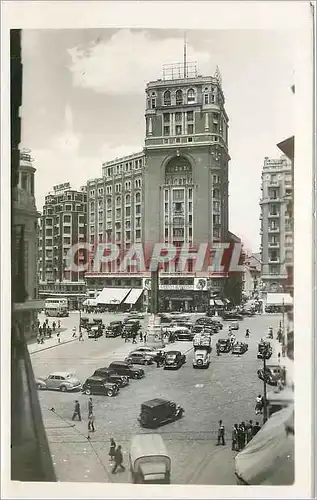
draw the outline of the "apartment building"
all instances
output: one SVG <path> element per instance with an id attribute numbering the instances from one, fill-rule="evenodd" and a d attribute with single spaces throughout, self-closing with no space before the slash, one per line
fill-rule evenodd
<path id="1" fill-rule="evenodd" d="M 288 208 L 293 195 L 293 183 L 292 162 L 283 154 L 280 158 L 276 159 L 265 158 L 262 173 L 262 182 L 261 186 L 262 196 L 260 203 L 261 209 L 261 261 L 262 263 L 261 276 L 263 291 L 270 292 L 286 291 L 288 275 L 287 270 L 288 265 L 293 262 L 293 230 L 292 217 Z"/>
<path id="2" fill-rule="evenodd" d="M 86 186 L 79 191 L 72 189 L 69 182 L 54 186 L 53 191 L 46 196 L 40 221 L 39 242 L 39 278 L 40 296 L 44 298 L 56 295 L 68 297 L 70 308 L 78 308 L 78 303 L 85 295 L 85 288 L 84 273 L 68 269 L 66 265 L 66 254 L 73 245 L 86 242 L 87 234 L 87 203 Z M 77 265 L 85 259 L 84 250 L 79 250 L 77 257 Z"/>
<path id="3" fill-rule="evenodd" d="M 98 242 L 115 242 L 123 252 L 135 243 L 150 245 L 160 242 L 173 244 L 177 247 L 187 244 L 192 247 L 205 243 L 228 241 L 228 163 L 230 158 L 228 151 L 228 117 L 225 110 L 225 101 L 219 72 L 213 76 L 198 76 L 196 63 L 188 63 L 181 65 L 172 65 L 163 67 L 163 78 L 147 83 L 145 105 L 146 135 L 143 151 L 102 164 L 102 178 L 87 181 L 88 222 L 88 240 L 92 245 L 92 256 Z M 162 309 L 179 309 L 188 310 L 197 306 L 206 307 L 209 302 L 210 290 L 221 291 L 224 278 L 207 274 L 198 278 L 189 266 L 187 273 L 179 273 L 174 265 L 165 267 L 160 274 L 160 300 Z M 114 273 L 109 263 L 93 270 L 92 261 L 86 276 L 87 285 L 92 295 L 106 287 L 140 288 L 139 300 L 148 306 L 150 292 L 145 285 L 150 275 L 141 277 L 131 272 Z"/>

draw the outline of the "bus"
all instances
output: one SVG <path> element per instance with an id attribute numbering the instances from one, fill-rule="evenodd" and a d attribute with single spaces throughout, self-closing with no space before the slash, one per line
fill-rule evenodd
<path id="1" fill-rule="evenodd" d="M 57 298 L 47 298 L 45 301 L 45 312 L 46 316 L 65 317 L 69 316 L 68 300 L 65 298 L 59 298 L 55 297 Z"/>

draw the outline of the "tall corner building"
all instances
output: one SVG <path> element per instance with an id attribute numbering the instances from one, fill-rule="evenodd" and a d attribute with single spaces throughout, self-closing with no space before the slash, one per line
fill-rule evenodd
<path id="1" fill-rule="evenodd" d="M 293 233 L 292 214 L 288 211 L 289 203 L 293 196 L 293 175 L 292 162 L 283 154 L 280 158 L 276 159 L 265 158 L 262 173 L 262 197 L 260 202 L 261 208 L 261 243 L 262 281 L 265 291 L 269 292 L 286 291 L 288 282 L 288 274 L 287 270 L 288 264 L 293 262 Z"/>
<path id="2" fill-rule="evenodd" d="M 194 247 L 200 244 L 227 241 L 230 236 L 228 225 L 228 119 L 225 109 L 225 103 L 219 72 L 214 76 L 202 76 L 197 74 L 196 62 L 163 67 L 163 78 L 146 84 L 145 107 L 146 133 L 144 151 L 103 163 L 102 178 L 87 181 L 88 222 L 88 241 L 95 247 L 98 242 L 116 242 L 124 252 L 133 242 L 151 246 L 157 243 L 172 243 L 179 248 L 186 243 Z M 198 292 L 195 273 L 181 273 L 170 268 L 160 272 L 160 293 L 161 307 L 171 309 L 178 308 L 187 309 L 198 304 L 209 305 L 210 286 L 206 284 L 210 276 L 205 276 L 205 288 L 200 284 Z M 106 287 L 118 287 L 143 288 L 141 277 L 128 272 L 115 274 L 103 267 L 97 272 L 90 267 L 86 275 L 87 286 L 92 294 Z M 217 277 L 211 279 L 213 291 L 221 291 L 223 279 Z"/>
<path id="3" fill-rule="evenodd" d="M 73 190 L 68 182 L 60 185 L 54 186 L 53 191 L 46 195 L 41 220 L 39 235 L 39 256 L 40 296 L 44 299 L 55 295 L 68 297 L 70 308 L 78 308 L 78 300 L 85 296 L 84 272 L 69 271 L 66 266 L 66 254 L 73 245 L 86 242 L 87 234 L 87 212 L 86 187 L 79 191 Z M 83 251 L 78 251 L 78 261 L 85 259 Z"/>

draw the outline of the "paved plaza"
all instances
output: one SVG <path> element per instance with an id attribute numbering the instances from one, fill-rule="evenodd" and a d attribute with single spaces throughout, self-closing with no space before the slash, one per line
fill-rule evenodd
<path id="1" fill-rule="evenodd" d="M 187 363 L 177 371 L 166 371 L 153 365 L 144 367 L 145 377 L 140 380 L 131 380 L 129 386 L 121 389 L 116 397 L 93 396 L 94 412 L 96 419 L 96 432 L 87 440 L 88 397 L 80 393 L 63 393 L 51 391 L 40 391 L 39 395 L 43 417 L 57 475 L 58 481 L 130 482 L 129 470 L 112 476 L 108 455 L 110 437 L 114 437 L 117 443 L 122 445 L 125 462 L 127 466 L 130 442 L 133 435 L 145 432 L 159 432 L 164 439 L 172 459 L 172 484 L 236 484 L 234 469 L 235 452 L 231 452 L 231 429 L 234 424 L 248 419 L 259 420 L 254 411 L 256 395 L 263 393 L 263 384 L 258 378 L 256 373 L 262 362 L 256 358 L 258 341 L 266 336 L 269 325 L 276 331 L 281 319 L 281 315 L 257 315 L 240 321 L 240 328 L 236 333 L 237 340 L 244 340 L 245 329 L 250 328 L 249 351 L 240 357 L 228 353 L 217 357 L 213 348 L 211 366 L 206 370 L 195 370 L 192 365 L 193 351 L 191 342 L 177 342 L 171 345 L 171 349 L 186 353 Z M 43 376 L 55 371 L 75 372 L 82 382 L 98 368 L 106 366 L 113 360 L 123 360 L 135 346 L 119 337 L 115 338 L 86 339 L 82 342 L 72 338 L 72 327 L 79 324 L 79 313 L 71 313 L 69 317 L 62 319 L 62 342 L 58 346 L 55 336 L 44 345 L 33 344 L 29 346 L 35 376 Z M 137 420 L 141 403 L 155 397 L 173 400 L 184 407 L 185 413 L 181 420 L 165 425 L 154 431 L 141 429 Z M 217 430 L 219 418 L 225 423 L 227 444 L 217 447 Z M 80 400 L 83 422 L 71 422 L 75 398 Z M 213 345 L 220 338 L 227 338 L 229 323 L 225 322 L 223 330 L 213 336 Z M 104 314 L 100 315 L 106 324 L 115 319 L 123 319 L 119 314 Z M 146 317 L 142 324 L 148 323 Z"/>

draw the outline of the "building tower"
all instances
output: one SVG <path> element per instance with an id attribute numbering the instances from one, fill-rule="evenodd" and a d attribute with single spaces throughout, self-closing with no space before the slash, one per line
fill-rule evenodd
<path id="1" fill-rule="evenodd" d="M 293 234 L 291 214 L 287 211 L 289 202 L 292 198 L 292 165 L 290 160 L 286 156 L 282 155 L 279 159 L 273 159 L 265 158 L 262 174 L 262 198 L 260 202 L 261 208 L 261 245 L 262 279 L 264 291 L 271 292 L 283 291 L 287 284 L 287 269 L 288 262 L 292 262 L 293 258 Z"/>
<path id="2" fill-rule="evenodd" d="M 184 57 L 184 64 L 163 66 L 163 79 L 147 83 L 146 91 L 146 107 L 145 170 L 144 174 L 146 215 L 144 223 L 144 240 L 149 243 L 168 242 L 180 247 L 184 242 L 194 246 L 200 243 L 210 243 L 227 239 L 228 229 L 228 164 L 229 160 L 228 147 L 228 117 L 224 107 L 225 101 L 221 86 L 221 77 L 218 69 L 215 76 L 198 76 L 196 63 L 188 63 Z"/>

